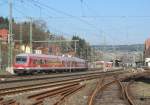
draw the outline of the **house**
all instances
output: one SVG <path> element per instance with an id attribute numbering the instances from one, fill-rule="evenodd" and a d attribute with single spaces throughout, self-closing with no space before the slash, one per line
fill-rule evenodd
<path id="1" fill-rule="evenodd" d="M 5 42 L 7 42 L 9 32 L 8 29 L 0 29 L 0 38 Z"/>

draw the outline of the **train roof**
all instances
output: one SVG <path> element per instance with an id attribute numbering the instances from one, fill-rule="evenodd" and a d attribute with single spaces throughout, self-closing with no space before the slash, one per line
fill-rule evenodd
<path id="1" fill-rule="evenodd" d="M 34 54 L 26 53 L 22 53 L 15 56 L 22 56 L 35 57 L 57 57 L 53 55 L 40 54 Z"/>
<path id="2" fill-rule="evenodd" d="M 86 60 L 75 57 L 61 56 L 52 55 L 40 54 L 32 54 L 26 53 L 22 53 L 17 55 L 16 56 L 20 57 L 18 56 L 23 56 L 34 57 L 38 57 L 51 58 L 56 58 L 64 60 L 76 61 L 85 62 L 85 61 Z"/>

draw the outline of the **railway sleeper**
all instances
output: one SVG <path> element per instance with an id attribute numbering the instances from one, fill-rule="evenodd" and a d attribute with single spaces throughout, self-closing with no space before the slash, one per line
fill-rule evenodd
<path id="1" fill-rule="evenodd" d="M 17 104 L 15 100 L 11 99 L 6 101 L 0 102 L 0 105 L 12 105 Z"/>
<path id="2" fill-rule="evenodd" d="M 19 89 L 15 90 L 5 91 L 0 93 L 0 96 L 9 95 L 11 95 L 15 93 L 15 94 L 23 92 L 32 91 L 33 90 L 37 90 L 45 88 L 55 87 L 59 85 L 62 85 L 62 83 L 57 83 L 59 84 L 52 84 L 54 85 L 48 84 L 44 85 L 46 86 L 42 86 L 30 87 L 29 89 L 29 87 L 25 89 Z M 64 83 L 63 84 L 63 85 L 68 84 L 74 83 L 78 83 L 84 80 L 77 80 L 73 82 L 72 81 L 68 81 Z"/>
<path id="3" fill-rule="evenodd" d="M 68 91 L 68 89 L 62 91 L 57 94 L 55 93 L 54 95 L 53 93 L 53 97 L 60 96 L 61 96 L 60 100 L 62 100 L 62 97 L 66 98 L 65 97 L 72 94 L 78 90 L 82 87 L 83 87 L 85 86 L 81 86 L 77 85 L 78 86 L 71 87 Z M 50 98 L 51 96 L 52 98 L 52 94 L 49 94 L 49 95 L 42 97 L 37 98 L 37 101 L 31 105 L 38 105 L 42 104 L 45 98 Z M 61 94 L 61 92 L 62 92 L 62 93 Z M 56 101 L 56 103 L 57 103 L 57 102 Z"/>
<path id="4" fill-rule="evenodd" d="M 69 91 L 75 88 L 77 86 L 73 86 L 75 87 L 67 88 L 62 90 L 56 91 L 52 93 L 50 93 L 46 95 L 39 97 L 36 98 L 36 100 L 41 100 L 45 98 L 50 97 L 61 95 L 68 92 Z"/>
<path id="5" fill-rule="evenodd" d="M 55 105 L 62 105 L 60 104 L 66 100 L 64 99 L 66 99 L 71 95 L 75 93 L 85 87 L 87 85 L 83 85 L 78 87 L 77 88 L 72 90 L 67 93 L 63 94 L 64 95 L 60 98 L 61 99 L 54 104 Z"/>
<path id="6" fill-rule="evenodd" d="M 3 98 L 0 98 L 0 102 L 4 100 Z"/>
<path id="7" fill-rule="evenodd" d="M 54 91 L 60 90 L 68 87 L 68 86 L 72 87 L 70 86 L 78 85 L 80 83 L 75 83 L 73 84 L 69 85 L 71 84 L 69 84 L 62 87 L 51 90 L 50 90 L 36 94 L 29 96 L 28 95 L 28 99 L 30 99 L 38 97 L 45 94 L 50 93 Z"/>

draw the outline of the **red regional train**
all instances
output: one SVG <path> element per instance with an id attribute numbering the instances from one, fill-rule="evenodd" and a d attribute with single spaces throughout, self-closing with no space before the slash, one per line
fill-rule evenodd
<path id="1" fill-rule="evenodd" d="M 45 73 L 52 72 L 57 72 L 70 71 L 74 71 L 85 70 L 89 67 L 87 67 L 87 62 L 85 60 L 75 57 L 59 56 L 50 55 L 40 54 L 29 54 L 24 53 L 16 55 L 16 57 L 13 65 L 13 69 L 15 74 L 24 74 L 28 73 L 45 72 Z"/>

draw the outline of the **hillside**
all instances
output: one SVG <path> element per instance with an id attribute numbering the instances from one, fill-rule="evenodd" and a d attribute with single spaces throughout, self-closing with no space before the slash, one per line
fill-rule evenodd
<path id="1" fill-rule="evenodd" d="M 142 51 L 143 53 L 144 49 L 144 44 L 134 44 L 132 45 L 93 45 L 92 47 L 100 50 L 107 51 L 114 51 L 115 50 L 123 52 L 127 52 L 140 51 L 141 52 Z"/>

